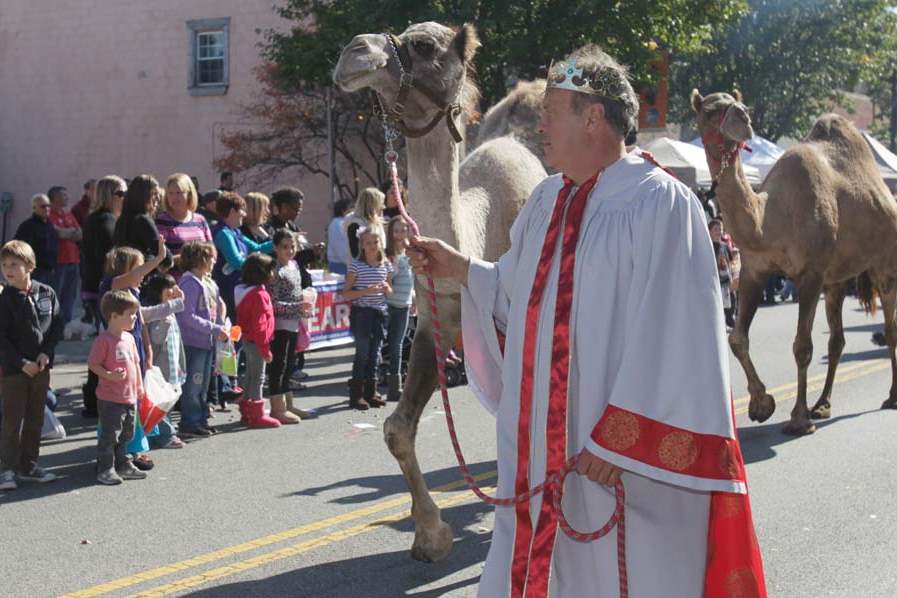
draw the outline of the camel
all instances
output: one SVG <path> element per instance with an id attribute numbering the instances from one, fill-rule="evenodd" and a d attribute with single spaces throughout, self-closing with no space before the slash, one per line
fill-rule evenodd
<path id="1" fill-rule="evenodd" d="M 518 141 L 505 135 L 484 143 L 460 162 L 459 145 L 465 115 L 472 114 L 479 94 L 469 75 L 479 43 L 474 26 L 466 24 L 455 30 L 433 22 L 412 24 L 397 38 L 378 33 L 358 35 L 343 49 L 333 75 L 334 83 L 347 93 L 371 88 L 407 138 L 408 192 L 413 201 L 413 215 L 424 234 L 442 239 L 469 255 L 495 261 L 508 249 L 510 228 L 522 204 L 546 174 L 539 160 Z M 419 317 L 402 398 L 384 425 L 385 443 L 398 462 L 411 493 L 415 535 L 411 553 L 414 559 L 430 562 L 445 558 L 452 548 L 453 534 L 430 496 L 415 454 L 415 437 L 420 416 L 437 385 L 437 373 L 425 282 L 418 278 Z M 460 288 L 442 280 L 436 284 L 444 350 L 448 350 L 460 333 Z"/>
<path id="2" fill-rule="evenodd" d="M 876 295 L 880 295 L 884 314 L 886 339 L 892 368 L 892 386 L 882 408 L 897 409 L 897 376 L 895 307 L 897 303 L 897 205 L 882 180 L 872 154 L 858 130 L 845 118 L 832 114 L 823 115 L 815 123 L 804 141 L 790 148 L 778 161 L 756 194 L 744 176 L 738 148 L 753 135 L 749 114 L 739 94 L 714 93 L 705 97 L 693 89 L 691 102 L 705 147 L 708 165 L 717 184 L 717 196 L 729 230 L 742 253 L 738 319 L 728 342 L 746 373 L 750 395 L 749 417 L 759 423 L 769 418 L 775 410 L 775 399 L 768 394 L 750 358 L 748 332 L 759 305 L 768 275 L 777 271 L 785 272 L 799 287 L 799 317 L 793 351 L 798 371 L 797 400 L 783 431 L 791 435 L 803 435 L 815 432 L 813 420 L 831 417 L 831 395 L 835 374 L 845 342 L 841 313 L 848 283 L 857 277 L 860 300 L 868 311 L 874 311 Z M 807 370 L 812 358 L 811 332 L 820 293 L 824 291 L 826 314 L 830 330 L 827 374 L 822 394 L 811 410 L 807 406 Z"/>

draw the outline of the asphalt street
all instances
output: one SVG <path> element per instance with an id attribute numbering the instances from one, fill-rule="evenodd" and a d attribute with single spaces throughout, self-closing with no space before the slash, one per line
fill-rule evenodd
<path id="1" fill-rule="evenodd" d="M 230 597 L 265 596 L 462 598 L 474 596 L 490 540 L 492 511 L 462 487 L 448 439 L 442 408 L 434 399 L 425 411 L 417 440 L 420 463 L 456 536 L 454 551 L 442 562 L 427 565 L 409 559 L 412 536 L 408 495 L 397 467 L 382 441 L 382 423 L 392 407 L 360 413 L 347 410 L 345 386 L 351 353 L 345 349 L 315 353 L 308 358 L 309 384 L 301 406 L 315 409 L 317 418 L 274 430 L 242 430 L 235 414 L 217 414 L 214 422 L 224 433 L 177 450 L 153 451 L 156 466 L 147 479 L 105 488 L 94 483 L 94 425 L 79 416 L 84 347 L 70 342 L 62 349 L 66 359 L 54 372 L 53 387 L 72 389 L 62 398 L 61 415 L 69 438 L 44 444 L 43 464 L 62 477 L 56 483 L 0 493 L 0 595 L 18 597 L 67 596 L 167 596 Z M 870 342 L 871 333 L 880 328 L 881 317 L 868 319 L 850 297 L 845 304 L 846 347 L 833 398 L 833 415 L 811 437 L 791 438 L 780 431 L 793 404 L 796 375 L 791 350 L 797 316 L 796 304 L 760 308 L 751 339 L 755 364 L 779 405 L 772 419 L 760 425 L 748 423 L 746 412 L 737 416 L 746 459 L 756 527 L 764 555 L 770 596 L 791 598 L 840 597 L 889 597 L 897 595 L 897 573 L 892 565 L 897 541 L 897 480 L 892 471 L 897 448 L 897 412 L 878 410 L 890 387 L 890 369 L 883 350 Z M 464 386 L 450 391 L 467 460 L 486 486 L 495 482 L 493 420 Z M 824 378 L 828 332 L 820 304 L 814 334 L 815 351 L 810 372 L 810 401 L 815 401 Z M 739 411 L 746 411 L 746 384 L 740 367 L 732 357 L 733 389 Z"/>

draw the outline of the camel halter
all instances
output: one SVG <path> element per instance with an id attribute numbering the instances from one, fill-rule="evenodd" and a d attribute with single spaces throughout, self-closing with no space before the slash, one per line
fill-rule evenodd
<path id="1" fill-rule="evenodd" d="M 442 342 L 442 334 L 435 285 L 432 275 L 428 272 L 426 276 L 428 300 L 430 311 L 439 386 L 449 434 L 460 472 L 468 487 L 480 500 L 489 505 L 506 507 L 527 501 L 550 488 L 555 489 L 552 493 L 552 508 L 556 513 L 558 526 L 569 538 L 583 543 L 598 540 L 617 528 L 617 552 L 619 591 L 620 598 L 628 598 L 628 578 L 626 562 L 625 521 L 625 490 L 621 480 L 615 484 L 615 508 L 607 522 L 600 528 L 591 532 L 583 532 L 575 530 L 564 515 L 562 502 L 565 478 L 576 469 L 581 453 L 576 454 L 569 458 L 563 468 L 556 473 L 548 476 L 539 484 L 516 496 L 501 498 L 488 496 L 478 485 L 465 460 L 456 431 L 448 393 L 448 386 L 445 370 L 446 358 Z M 408 214 L 401 196 L 397 167 L 398 154 L 393 145 L 402 130 L 395 121 L 386 116 L 382 120 L 386 150 L 384 156 L 388 169 L 394 194 L 400 214 L 409 224 L 415 237 L 420 235 L 419 226 Z M 433 128 L 435 120 L 427 127 L 427 132 Z"/>
<path id="2" fill-rule="evenodd" d="M 715 130 L 712 130 L 702 135 L 702 141 L 710 159 L 720 164 L 720 168 L 716 175 L 713 177 L 710 192 L 715 192 L 722 174 L 735 162 L 735 158 L 742 149 L 750 152 L 753 150 L 744 142 L 733 142 L 725 137 L 722 132 L 724 126 L 729 117 L 730 109 L 739 103 L 737 102 L 730 105 L 725 109 Z M 719 158 L 713 155 L 710 148 L 714 148 L 719 155 Z M 728 146 L 733 143 L 735 144 L 729 150 Z"/>
<path id="3" fill-rule="evenodd" d="M 403 135 L 410 138 L 422 137 L 432 131 L 443 117 L 454 141 L 460 143 L 463 137 L 455 121 L 462 111 L 459 100 L 448 103 L 421 81 L 414 79 L 412 72 L 413 62 L 407 47 L 393 34 L 383 33 L 392 52 L 387 65 L 394 63 L 399 70 L 399 91 L 392 107 L 387 110 L 383 105 L 380 95 L 374 92 L 375 102 L 375 112 L 379 107 L 379 114 L 384 122 L 388 122 Z M 422 128 L 413 128 L 404 123 L 403 117 L 408 96 L 412 90 L 417 90 L 439 109 L 430 122 Z"/>

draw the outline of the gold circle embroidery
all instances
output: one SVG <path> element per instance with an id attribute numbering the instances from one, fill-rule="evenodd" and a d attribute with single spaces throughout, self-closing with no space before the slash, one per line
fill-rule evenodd
<path id="1" fill-rule="evenodd" d="M 725 582 L 725 593 L 726 598 L 757 598 L 759 595 L 759 591 L 756 578 L 752 570 L 748 568 L 741 568 L 731 571 L 727 576 Z"/>
<path id="2" fill-rule="evenodd" d="M 633 414 L 620 411 L 617 411 L 609 415 L 601 427 L 600 432 L 600 437 L 608 449 L 615 451 L 624 451 L 635 445 L 639 437 L 639 426 L 637 418 Z"/>
<path id="3" fill-rule="evenodd" d="M 658 452 L 661 463 L 666 467 L 675 471 L 681 471 L 686 469 L 694 463 L 697 457 L 698 451 L 698 447 L 692 434 L 688 432 L 678 431 L 670 433 L 664 437 L 659 446 Z"/>
<path id="4" fill-rule="evenodd" d="M 722 474 L 731 479 L 739 479 L 739 473 L 736 456 L 734 448 L 730 442 L 725 442 L 720 451 L 720 463 L 719 463 Z"/>

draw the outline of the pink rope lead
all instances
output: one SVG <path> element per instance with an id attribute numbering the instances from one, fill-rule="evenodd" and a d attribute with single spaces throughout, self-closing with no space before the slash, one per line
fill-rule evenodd
<path id="1" fill-rule="evenodd" d="M 443 350 L 441 326 L 439 318 L 435 285 L 432 276 L 427 275 L 427 293 L 431 315 L 437 366 L 438 380 L 450 438 L 461 473 L 470 490 L 482 501 L 493 506 L 510 506 L 527 500 L 553 486 L 553 506 L 558 518 L 558 525 L 569 538 L 581 542 L 591 542 L 604 536 L 617 527 L 619 590 L 620 598 L 628 598 L 628 581 L 625 550 L 625 492 L 622 482 L 618 481 L 615 487 L 616 504 L 614 511 L 605 525 L 595 531 L 586 533 L 575 530 L 568 522 L 563 512 L 562 499 L 564 480 L 575 469 L 580 455 L 571 457 L 560 472 L 551 475 L 538 485 L 517 496 L 506 498 L 490 497 L 477 485 L 464 458 L 457 435 L 448 395 L 448 389 L 445 371 L 445 354 Z M 418 225 L 408 214 L 401 196 L 398 179 L 396 151 L 390 150 L 385 155 L 394 194 L 400 214 L 409 223 L 415 236 L 419 236 L 420 232 Z"/>

